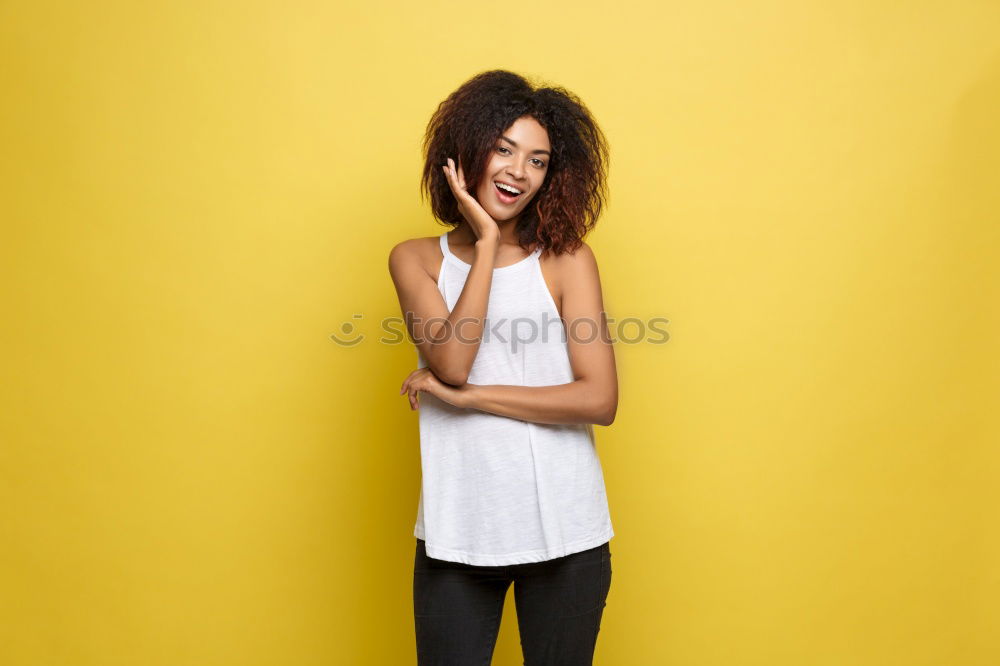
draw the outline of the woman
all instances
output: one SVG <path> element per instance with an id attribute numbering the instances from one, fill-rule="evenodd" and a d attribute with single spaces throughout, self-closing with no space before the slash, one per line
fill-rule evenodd
<path id="1" fill-rule="evenodd" d="M 400 391 L 419 412 L 422 482 L 417 514 L 413 590 L 417 650 L 419 664 L 488 664 L 494 649 L 507 588 L 513 583 L 522 650 L 527 664 L 591 664 L 611 579 L 609 540 L 613 535 L 601 466 L 595 447 L 593 424 L 611 425 L 617 408 L 617 375 L 594 254 L 581 238 L 594 226 L 605 201 L 607 141 L 584 105 L 564 88 L 534 88 L 518 74 L 496 69 L 474 76 L 448 97 L 433 114 L 424 139 L 425 163 L 421 187 L 430 194 L 434 216 L 454 229 L 438 236 L 406 240 L 391 249 L 389 267 L 409 332 L 417 346 L 418 368 L 405 379 Z"/>

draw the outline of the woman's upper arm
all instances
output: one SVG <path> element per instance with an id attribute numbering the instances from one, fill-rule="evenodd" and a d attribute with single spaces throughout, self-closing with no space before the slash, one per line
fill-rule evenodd
<path id="1" fill-rule="evenodd" d="M 560 258 L 559 277 L 562 295 L 561 314 L 567 328 L 567 341 L 569 357 L 575 380 L 584 380 L 590 386 L 594 403 L 606 416 L 605 425 L 610 425 L 617 409 L 618 395 L 618 381 L 614 353 L 608 328 L 597 262 L 590 247 L 585 242 L 573 255 L 567 254 Z"/>
<path id="2" fill-rule="evenodd" d="M 402 314 L 411 338 L 432 370 L 437 375 L 447 382 L 448 370 L 437 367 L 437 359 L 434 353 L 436 346 L 430 341 L 446 323 L 450 313 L 433 277 L 427 272 L 421 263 L 417 245 L 418 239 L 412 239 L 396 244 L 389 253 L 388 266 L 397 294 Z"/>

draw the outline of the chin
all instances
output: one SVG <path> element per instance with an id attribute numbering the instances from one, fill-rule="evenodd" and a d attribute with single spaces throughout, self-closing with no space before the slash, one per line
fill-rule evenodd
<path id="1" fill-rule="evenodd" d="M 495 221 L 503 221 L 509 219 L 518 213 L 516 211 L 512 211 L 505 209 L 497 208 L 488 204 L 482 207 Z"/>
<path id="2" fill-rule="evenodd" d="M 527 204 L 530 203 L 530 199 L 525 201 L 519 206 L 513 209 L 505 206 L 496 206 L 488 192 L 485 197 L 477 196 L 476 199 L 488 214 L 495 220 L 499 222 L 507 221 L 515 218 L 521 215 Z M 488 203 L 483 204 L 484 198 Z"/>
<path id="3" fill-rule="evenodd" d="M 507 211 L 500 216 L 493 218 L 499 221 L 503 221 L 505 222 L 517 218 L 521 215 L 521 210 L 515 211 Z"/>

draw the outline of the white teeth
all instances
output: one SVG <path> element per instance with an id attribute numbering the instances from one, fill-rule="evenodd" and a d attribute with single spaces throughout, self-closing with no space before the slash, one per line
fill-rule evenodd
<path id="1" fill-rule="evenodd" d="M 494 182 L 499 188 L 512 193 L 516 195 L 520 195 L 521 191 L 517 189 L 503 183 L 499 182 Z"/>

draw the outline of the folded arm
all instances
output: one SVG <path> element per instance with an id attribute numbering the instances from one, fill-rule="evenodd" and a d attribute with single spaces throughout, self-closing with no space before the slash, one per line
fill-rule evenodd
<path id="1" fill-rule="evenodd" d="M 567 384 L 535 387 L 512 385 L 486 385 L 464 384 L 459 390 L 463 396 L 460 405 L 496 414 L 538 423 L 559 424 L 572 424 L 587 423 L 608 426 L 614 421 L 615 407 L 607 391 L 587 380 L 577 380 Z"/>

